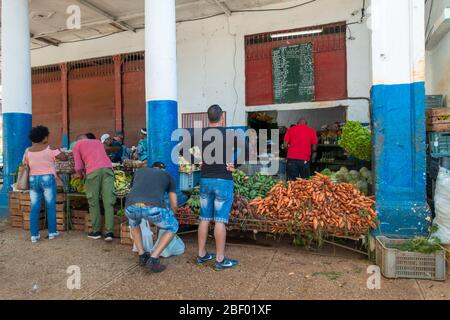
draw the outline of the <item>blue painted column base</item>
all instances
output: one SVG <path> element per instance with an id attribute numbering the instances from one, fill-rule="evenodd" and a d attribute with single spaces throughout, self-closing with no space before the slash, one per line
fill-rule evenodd
<path id="1" fill-rule="evenodd" d="M 427 203 L 421 202 L 423 203 L 418 204 L 414 202 L 388 203 L 381 202 L 377 207 L 378 216 L 380 221 L 380 227 L 372 233 L 375 235 L 384 235 L 393 238 L 408 238 L 415 236 L 425 235 L 429 233 L 431 217 L 431 212 Z"/>
<path id="2" fill-rule="evenodd" d="M 70 144 L 69 139 L 69 137 L 67 133 L 64 133 L 62 137 L 62 144 L 61 144 L 63 148 L 69 149 Z"/>
<path id="3" fill-rule="evenodd" d="M 409 84 L 395 85 L 377 85 L 372 88 L 372 112 L 373 122 L 375 187 L 377 206 L 377 210 L 381 224 L 376 233 L 394 237 L 410 237 L 416 235 L 423 235 L 427 233 L 431 214 L 426 199 L 426 147 L 425 86 L 423 82 Z"/>
<path id="4" fill-rule="evenodd" d="M 31 114 L 19 113 L 4 113 L 3 116 L 3 187 L 0 193 L 0 207 L 4 208 L 8 206 L 8 192 L 12 190 L 13 179 L 12 174 L 16 172 L 18 165 L 21 163 L 25 149 L 30 146 L 30 141 L 28 137 L 32 124 L 32 118 Z M 5 215 L 4 210 L 0 211 L 0 215 Z"/>
<path id="5" fill-rule="evenodd" d="M 166 100 L 160 101 L 151 101 L 147 102 L 147 116 L 148 148 L 148 163 L 150 167 L 156 161 L 164 162 L 167 172 L 173 177 L 177 184 L 177 190 L 179 190 L 179 178 L 178 157 L 176 157 L 176 162 L 172 161 L 172 153 L 179 141 L 172 141 L 172 135 L 178 128 L 178 106 L 176 101 Z"/>

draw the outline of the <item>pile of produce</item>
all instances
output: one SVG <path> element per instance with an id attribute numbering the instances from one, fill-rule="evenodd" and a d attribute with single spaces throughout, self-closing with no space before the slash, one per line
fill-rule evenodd
<path id="1" fill-rule="evenodd" d="M 200 213 L 200 206 L 201 208 L 200 199 L 200 192 L 199 188 L 193 188 L 189 198 L 187 202 L 187 204 L 190 209 L 194 215 L 198 216 Z"/>
<path id="2" fill-rule="evenodd" d="M 118 196 L 126 196 L 130 191 L 131 190 L 132 178 L 131 176 L 127 176 L 125 172 L 121 170 L 114 170 L 115 182 L 115 194 Z"/>
<path id="3" fill-rule="evenodd" d="M 343 148 L 350 154 L 355 157 L 362 160 L 371 161 L 372 145 L 371 133 L 368 128 L 362 126 L 361 123 L 353 121 L 348 121 L 343 128 L 341 137 L 339 141 L 339 145 Z"/>
<path id="4" fill-rule="evenodd" d="M 250 204 L 256 207 L 258 215 L 273 219 L 273 232 L 287 232 L 293 229 L 300 231 L 310 230 L 315 231 L 324 231 L 338 236 L 351 235 L 360 235 L 377 226 L 377 215 L 373 208 L 375 201 L 371 198 L 365 196 L 352 185 L 344 183 L 340 184 L 333 183 L 330 177 L 318 174 L 310 180 L 298 180 L 285 184 L 280 182 L 268 193 L 267 197 L 254 199 Z"/>
<path id="5" fill-rule="evenodd" d="M 231 220 L 238 219 L 257 219 L 258 217 L 255 207 L 250 205 L 249 200 L 244 197 L 241 195 L 236 193 L 234 196 L 231 213 L 230 218 L 231 216 Z"/>
<path id="6" fill-rule="evenodd" d="M 369 193 L 369 185 L 373 185 L 373 179 L 372 174 L 370 170 L 364 167 L 359 171 L 353 170 L 349 171 L 346 167 L 342 167 L 339 171 L 335 173 L 330 175 L 330 176 L 334 182 L 343 183 L 349 183 L 355 186 L 359 190 L 366 195 L 370 194 Z M 328 172 L 325 174 L 328 175 Z"/>
<path id="7" fill-rule="evenodd" d="M 444 115 L 446 116 L 441 116 L 437 117 L 437 120 L 440 121 L 445 121 L 450 120 L 450 115 Z"/>
<path id="8" fill-rule="evenodd" d="M 189 206 L 186 206 L 178 208 L 177 213 L 177 219 L 179 223 L 180 224 L 187 225 L 191 225 L 196 223 L 197 222 L 197 218 L 196 216 L 194 220 L 193 218 L 192 211 L 190 207 Z"/>
<path id="9" fill-rule="evenodd" d="M 406 252 L 415 252 L 427 254 L 434 253 L 434 252 L 442 250 L 441 242 L 439 238 L 435 237 L 428 238 L 426 237 L 415 237 L 415 238 L 408 240 L 403 243 L 399 245 L 393 247 L 399 250 Z"/>
<path id="10" fill-rule="evenodd" d="M 75 172 L 75 164 L 73 154 L 72 152 L 67 152 L 66 155 L 68 158 L 68 160 L 67 161 L 63 161 L 56 159 L 55 161 L 55 165 L 57 173 L 63 174 L 65 173 L 70 174 Z"/>
<path id="11" fill-rule="evenodd" d="M 123 166 L 127 168 L 136 169 L 142 168 L 146 166 L 147 164 L 147 162 L 145 161 L 135 160 L 125 159 L 123 162 Z"/>
<path id="12" fill-rule="evenodd" d="M 70 182 L 70 184 L 73 190 L 79 193 L 86 193 L 86 189 L 84 183 L 84 181 L 78 177 L 73 177 Z"/>
<path id="13" fill-rule="evenodd" d="M 252 200 L 258 197 L 262 198 L 266 196 L 268 192 L 272 189 L 276 182 L 272 176 L 268 176 L 258 173 L 252 176 L 248 176 L 243 172 L 238 170 L 233 173 L 233 175 L 235 186 L 235 192 L 236 192 L 243 197 L 249 200 Z"/>

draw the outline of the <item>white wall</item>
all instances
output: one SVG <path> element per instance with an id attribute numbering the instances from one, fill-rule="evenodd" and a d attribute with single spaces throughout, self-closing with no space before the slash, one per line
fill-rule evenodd
<path id="1" fill-rule="evenodd" d="M 447 33 L 445 37 L 441 40 L 439 44 L 431 50 L 426 52 L 426 88 L 427 94 L 442 94 L 447 96 L 447 106 L 450 106 L 450 33 Z M 433 9 L 431 13 L 430 24 L 429 29 L 432 26 L 443 12 L 445 7 L 450 7 L 450 0 L 434 0 Z M 431 1 L 428 1 L 426 12 L 426 19 L 430 11 L 430 7 Z"/>
<path id="2" fill-rule="evenodd" d="M 359 20 L 360 16 L 359 12 L 353 17 L 352 13 L 362 9 L 362 0 L 322 0 L 298 8 L 284 11 L 257 13 L 235 13 L 229 18 L 222 16 L 199 21 L 177 24 L 179 108 L 180 113 L 191 112 L 203 112 L 210 104 L 219 103 L 227 112 L 227 126 L 241 126 L 246 124 L 246 111 L 304 109 L 342 105 L 349 106 L 347 119 L 369 122 L 368 102 L 363 100 L 310 103 L 253 107 L 245 107 L 245 64 L 244 39 L 245 35 L 344 21 L 350 22 Z M 135 34 L 127 32 L 96 40 L 62 45 L 58 48 L 50 47 L 32 51 L 32 65 L 36 66 L 129 52 L 144 50 L 144 33 L 143 29 Z M 348 96 L 353 97 L 370 97 L 370 40 L 369 31 L 365 24 L 356 24 L 349 27 L 355 40 L 347 40 L 348 82 Z M 292 0 L 279 6 L 284 7 L 300 3 Z"/>
<path id="3" fill-rule="evenodd" d="M 320 130 L 322 126 L 326 125 L 330 126 L 337 122 L 341 123 L 346 121 L 346 108 L 342 107 L 335 107 L 333 108 L 309 110 L 299 110 L 279 111 L 277 115 L 277 122 L 279 126 L 284 126 L 288 128 L 292 125 L 297 123 L 300 118 L 304 118 L 308 121 L 308 125 L 316 130 Z"/>

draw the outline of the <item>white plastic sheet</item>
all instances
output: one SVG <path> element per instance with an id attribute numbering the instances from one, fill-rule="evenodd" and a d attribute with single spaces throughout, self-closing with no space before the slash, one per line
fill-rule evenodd
<path id="1" fill-rule="evenodd" d="M 432 235 L 439 238 L 443 244 L 450 245 L 450 170 L 441 167 L 439 173 L 436 183 L 435 196 L 434 200 L 436 217 L 435 216 L 434 224 L 438 226 L 438 231 Z"/>
<path id="2" fill-rule="evenodd" d="M 150 227 L 149 223 L 147 220 L 143 219 L 140 226 L 141 228 L 143 243 L 144 248 L 145 252 L 151 252 L 153 249 L 153 234 Z M 138 251 L 135 245 L 134 243 L 132 251 L 136 252 Z M 132 237 L 132 233 L 130 231 L 130 238 L 133 239 Z"/>

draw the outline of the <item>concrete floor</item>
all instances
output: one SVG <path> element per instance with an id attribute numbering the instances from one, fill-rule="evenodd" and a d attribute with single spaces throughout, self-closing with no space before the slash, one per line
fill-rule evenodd
<path id="1" fill-rule="evenodd" d="M 366 285 L 367 277 L 366 271 L 370 263 L 365 257 L 345 250 L 326 249 L 314 254 L 283 244 L 274 244 L 263 246 L 240 244 L 229 244 L 227 250 L 228 256 L 241 260 L 241 265 L 235 269 L 222 272 L 214 272 L 211 268 L 195 265 L 193 261 L 195 254 L 195 236 L 184 236 L 188 251 L 182 256 L 163 261 L 169 266 L 163 274 L 148 274 L 136 265 L 136 257 L 131 251 L 131 247 L 120 245 L 117 239 L 113 244 L 88 239 L 85 234 L 76 232 L 64 233 L 55 241 L 44 240 L 35 245 L 30 242 L 26 231 L 11 228 L 5 223 L 0 223 L 0 299 L 187 299 L 363 299 L 367 300 L 390 299 L 450 299 L 450 281 L 442 282 L 382 279 L 380 290 L 369 290 Z M 67 268 L 72 265 L 81 267 L 81 290 L 67 290 Z"/>

